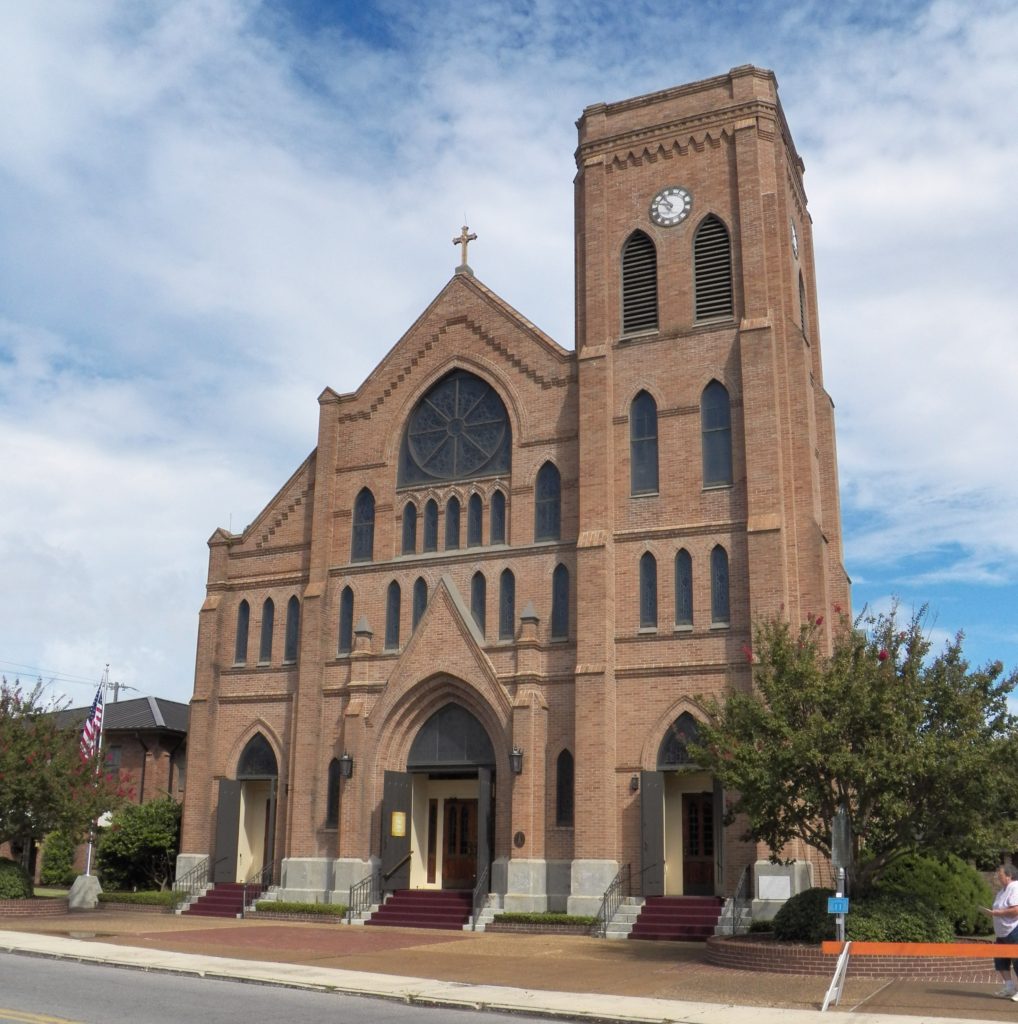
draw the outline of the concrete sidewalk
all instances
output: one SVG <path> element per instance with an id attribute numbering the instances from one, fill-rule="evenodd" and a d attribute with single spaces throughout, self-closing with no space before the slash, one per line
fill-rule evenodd
<path id="1" fill-rule="evenodd" d="M 829 979 L 725 970 L 706 964 L 700 943 L 602 942 L 588 938 L 351 928 L 342 925 L 156 916 L 105 911 L 57 918 L 5 920 L 0 942 L 1 951 L 377 997 L 424 1005 L 500 1010 L 576 1020 L 703 1024 L 816 1023 Z M 954 983 L 891 982 L 850 978 L 841 1003 L 830 1015 L 861 1024 L 902 1024 L 1018 1020 L 1018 1005 L 994 998 L 989 986 Z"/>

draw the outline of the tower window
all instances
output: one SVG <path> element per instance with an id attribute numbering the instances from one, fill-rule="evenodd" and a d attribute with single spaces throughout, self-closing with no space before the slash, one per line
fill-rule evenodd
<path id="1" fill-rule="evenodd" d="M 348 654 L 352 651 L 353 641 L 353 623 L 354 597 L 352 589 L 348 586 L 341 591 L 340 602 L 338 637 L 338 654 Z"/>
<path id="2" fill-rule="evenodd" d="M 645 552 L 639 562 L 640 628 L 657 628 L 657 566 L 655 556 L 649 552 Z"/>
<path id="3" fill-rule="evenodd" d="M 368 488 L 364 488 L 358 493 L 354 506 L 351 557 L 351 561 L 371 561 L 373 556 L 373 543 L 375 508 L 374 496 Z"/>
<path id="4" fill-rule="evenodd" d="M 728 230 L 718 217 L 712 214 L 704 219 L 697 230 L 693 245 L 694 282 L 695 290 L 695 319 L 699 321 L 730 317 L 734 314 L 732 274 L 731 245 Z"/>
<path id="5" fill-rule="evenodd" d="M 574 760 L 569 750 L 563 750 L 557 758 L 556 767 L 556 825 L 562 827 L 571 827 L 574 823 Z"/>
<path id="6" fill-rule="evenodd" d="M 425 505 L 424 516 L 424 526 L 423 551 L 428 552 L 438 551 L 438 505 L 434 499 L 430 499 Z"/>
<path id="7" fill-rule="evenodd" d="M 482 500 L 479 494 L 473 493 L 468 502 L 467 546 L 477 546 L 483 544 L 483 532 L 482 528 L 483 510 Z"/>
<path id="8" fill-rule="evenodd" d="M 495 490 L 492 495 L 490 509 L 489 533 L 491 544 L 504 544 L 506 537 L 506 522 L 505 518 L 506 506 L 505 496 L 501 490 Z"/>
<path id="9" fill-rule="evenodd" d="M 675 561 L 675 626 L 691 626 L 693 622 L 692 561 L 689 551 L 682 549 L 676 554 Z"/>
<path id="10" fill-rule="evenodd" d="M 712 605 L 712 622 L 718 624 L 726 624 L 730 622 L 729 569 L 729 561 L 727 552 L 721 545 L 717 545 L 711 552 L 711 583 Z"/>
<path id="11" fill-rule="evenodd" d="M 234 662 L 237 666 L 245 664 L 247 656 L 250 611 L 250 607 L 246 599 L 241 601 L 238 608 Z"/>
<path id="12" fill-rule="evenodd" d="M 393 580 L 389 585 L 387 592 L 385 638 L 385 649 L 390 650 L 395 650 L 399 648 L 400 640 L 400 617 L 401 593 L 399 583 Z"/>
<path id="13" fill-rule="evenodd" d="M 483 637 L 486 630 L 486 580 L 482 572 L 476 572 L 472 578 L 471 585 L 471 612 Z"/>
<path id="14" fill-rule="evenodd" d="M 802 273 L 800 271 L 798 280 L 799 294 L 800 319 L 801 329 L 804 336 L 808 338 L 808 325 L 806 311 L 806 295 L 804 281 Z"/>
<path id="15" fill-rule="evenodd" d="M 640 230 L 633 232 L 625 243 L 622 255 L 622 334 L 629 334 L 641 331 L 658 329 L 658 297 L 656 247 L 650 237 Z"/>
<path id="16" fill-rule="evenodd" d="M 552 602 L 551 633 L 552 639 L 567 639 L 569 634 L 569 573 L 564 565 L 559 564 L 554 571 L 552 579 Z"/>
<path id="17" fill-rule="evenodd" d="M 412 627 L 415 630 L 427 607 L 428 592 L 427 583 L 423 577 L 416 579 L 413 590 Z"/>
<path id="18" fill-rule="evenodd" d="M 405 506 L 402 519 L 402 554 L 414 554 L 416 550 L 417 522 L 417 508 L 412 502 Z"/>
<path id="19" fill-rule="evenodd" d="M 259 662 L 264 664 L 271 662 L 274 621 L 274 604 L 271 598 L 267 598 L 263 604 L 259 653 Z"/>
<path id="20" fill-rule="evenodd" d="M 701 415 L 703 482 L 704 487 L 731 484 L 733 479 L 732 468 L 731 421 L 729 396 L 725 387 L 716 380 L 710 382 L 701 395 Z"/>
<path id="21" fill-rule="evenodd" d="M 500 576 L 499 639 L 504 640 L 512 640 L 515 635 L 515 577 L 511 570 L 505 569 Z"/>
<path id="22" fill-rule="evenodd" d="M 535 540 L 559 540 L 561 533 L 561 480 L 559 472 L 553 463 L 547 462 L 541 468 L 537 477 L 535 489 Z"/>
<path id="23" fill-rule="evenodd" d="M 454 496 L 448 500 L 446 508 L 445 535 L 445 550 L 452 550 L 460 548 L 460 501 Z"/>
<path id="24" fill-rule="evenodd" d="M 287 607 L 287 612 L 285 628 L 284 651 L 284 662 L 289 663 L 297 662 L 299 639 L 300 603 L 295 594 L 289 600 Z"/>
<path id="25" fill-rule="evenodd" d="M 658 471 L 658 445 L 656 404 L 652 396 L 645 391 L 640 391 L 631 404 L 630 413 L 631 491 L 633 495 L 657 493 L 659 488 Z"/>

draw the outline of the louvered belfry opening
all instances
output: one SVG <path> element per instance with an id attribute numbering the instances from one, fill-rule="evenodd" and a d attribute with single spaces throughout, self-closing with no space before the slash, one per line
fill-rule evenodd
<path id="1" fill-rule="evenodd" d="M 709 215 L 701 224 L 694 238 L 695 319 L 699 321 L 733 316 L 734 312 L 730 240 L 728 232 L 723 223 L 713 215 Z"/>
<path id="2" fill-rule="evenodd" d="M 657 267 L 656 248 L 650 237 L 641 231 L 635 231 L 629 238 L 624 247 L 622 259 L 622 283 L 623 303 L 622 334 L 658 329 Z"/>

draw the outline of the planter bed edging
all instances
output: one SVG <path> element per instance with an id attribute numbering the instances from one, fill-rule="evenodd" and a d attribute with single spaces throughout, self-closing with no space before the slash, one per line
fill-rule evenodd
<path id="1" fill-rule="evenodd" d="M 713 965 L 729 969 L 832 977 L 838 960 L 836 955 L 823 953 L 819 946 L 778 942 L 764 936 L 746 936 L 736 937 L 710 936 L 706 943 L 706 960 Z M 998 978 L 989 958 L 889 957 L 867 956 L 850 959 L 848 973 L 854 977 L 875 979 L 907 978 L 953 982 L 994 983 Z"/>
<path id="2" fill-rule="evenodd" d="M 25 917 L 29 916 L 40 917 L 55 917 L 69 914 L 68 898 L 56 898 L 34 897 L 33 898 L 12 900 L 0 900 L 0 918 Z"/>
<path id="3" fill-rule="evenodd" d="M 485 932 L 536 934 L 558 934 L 586 936 L 590 934 L 592 926 L 588 924 L 520 922 L 500 922 L 496 920 L 485 925 Z"/>

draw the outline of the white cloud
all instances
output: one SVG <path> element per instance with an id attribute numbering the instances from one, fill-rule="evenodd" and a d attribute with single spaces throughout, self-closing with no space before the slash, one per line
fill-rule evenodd
<path id="1" fill-rule="evenodd" d="M 122 682 L 184 700 L 189 694 L 208 537 L 216 526 L 248 523 L 315 444 L 320 390 L 353 391 L 448 279 L 459 258 L 450 241 L 465 217 L 480 236 L 469 255 L 478 276 L 563 345 L 573 343 L 572 224 L 573 122 L 585 106 L 720 73 L 747 61 L 775 68 L 791 129 L 804 158 L 815 226 L 826 383 L 836 402 L 850 573 L 882 586 L 973 581 L 987 587 L 1018 583 L 1017 485 L 1009 472 L 1018 368 L 1010 326 L 1018 213 L 1009 196 L 1018 167 L 1015 95 L 1018 12 L 1010 2 L 865 4 L 700 4 L 485 0 L 478 3 L 312 5 L 316 23 L 301 22 L 293 8 L 242 0 L 175 0 L 158 6 L 54 0 L 5 8 L 0 35 L 0 93 L 10 96 L 0 148 L 0 450 L 8 486 L 0 521 L 0 545 L 18 596 L 0 597 L 0 615 L 14 626 L 0 658 L 89 679 L 109 659 Z"/>

